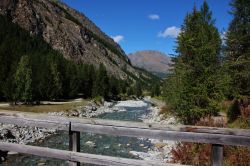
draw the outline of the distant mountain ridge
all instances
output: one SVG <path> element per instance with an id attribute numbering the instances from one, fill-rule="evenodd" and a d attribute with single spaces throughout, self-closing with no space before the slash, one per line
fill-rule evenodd
<path id="1" fill-rule="evenodd" d="M 76 63 L 94 64 L 97 68 L 101 62 L 105 66 L 109 73 L 117 77 L 125 79 L 128 75 L 127 73 L 133 73 L 137 76 L 139 75 L 137 70 L 132 67 L 128 58 L 120 46 L 112 39 L 103 32 L 91 21 L 83 14 L 69 7 L 65 4 L 55 0 L 0 0 L 0 14 L 8 17 L 12 22 L 16 23 L 21 27 L 26 30 L 32 35 L 40 36 L 54 49 L 60 52 L 67 59 L 73 60 Z"/>
<path id="2" fill-rule="evenodd" d="M 135 53 L 131 54 L 128 55 L 129 58 L 132 64 L 133 65 L 137 67 L 142 68 L 156 75 L 161 77 L 165 77 L 168 74 L 171 67 L 172 62 L 170 57 L 163 53 L 158 51 L 147 50 L 145 51 L 139 51 Z"/>

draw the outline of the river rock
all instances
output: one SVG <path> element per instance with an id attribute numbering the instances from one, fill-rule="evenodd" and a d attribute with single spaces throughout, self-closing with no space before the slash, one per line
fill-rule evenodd
<path id="1" fill-rule="evenodd" d="M 161 152 L 152 151 L 144 152 L 130 151 L 129 154 L 136 156 L 144 160 L 159 161 L 163 162 L 163 160 L 164 162 L 163 157 Z"/>
<path id="2" fill-rule="evenodd" d="M 15 137 L 12 133 L 10 129 L 9 129 L 4 128 L 0 130 L 0 140 L 1 138 L 4 139 L 2 138 L 11 139 L 15 139 Z"/>
<path id="3" fill-rule="evenodd" d="M 70 111 L 69 110 L 68 116 L 78 117 L 79 115 L 79 114 L 78 110 L 74 109 Z"/>
<path id="4" fill-rule="evenodd" d="M 1 141 L 6 142 L 22 144 L 25 144 L 37 141 L 38 140 L 43 139 L 55 133 L 56 132 L 55 130 L 38 128 L 34 127 L 21 127 L 14 125 L 8 125 L 0 124 L 0 131 Z"/>
<path id="5" fill-rule="evenodd" d="M 90 147 L 96 147 L 96 144 L 95 143 L 91 141 L 88 141 L 84 144 Z"/>

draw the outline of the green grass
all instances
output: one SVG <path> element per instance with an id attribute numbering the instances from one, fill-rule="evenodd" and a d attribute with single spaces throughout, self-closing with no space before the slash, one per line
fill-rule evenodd
<path id="1" fill-rule="evenodd" d="M 237 119 L 233 122 L 228 124 L 228 127 L 231 128 L 237 128 L 246 129 L 250 129 L 250 118 L 247 119 L 239 118 Z"/>
<path id="2" fill-rule="evenodd" d="M 83 100 L 80 102 L 72 102 L 61 104 L 44 104 L 31 106 L 23 105 L 14 106 L 4 107 L 0 107 L 0 111 L 1 109 L 4 110 L 14 111 L 27 112 L 42 113 L 55 112 L 66 111 L 70 109 L 77 108 L 75 107 L 86 105 L 88 102 L 88 100 Z"/>
<path id="3" fill-rule="evenodd" d="M 163 96 L 156 96 L 152 98 L 158 100 L 165 102 L 165 100 Z"/>

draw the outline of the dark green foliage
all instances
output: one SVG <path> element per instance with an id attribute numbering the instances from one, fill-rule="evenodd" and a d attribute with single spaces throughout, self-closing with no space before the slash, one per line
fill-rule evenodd
<path id="1" fill-rule="evenodd" d="M 132 73 L 126 70 L 123 70 L 128 76 L 140 84 L 142 90 L 146 90 L 150 92 L 151 92 L 152 87 L 156 84 L 157 84 L 161 83 L 162 79 L 158 77 L 143 69 L 137 67 L 133 67 L 136 68 L 138 73 L 139 73 L 139 78 L 137 77 Z M 131 80 L 130 82 L 132 82 Z M 132 92 L 131 90 L 130 92 Z"/>
<path id="2" fill-rule="evenodd" d="M 161 94 L 160 89 L 160 85 L 159 84 L 155 84 L 152 88 L 151 93 L 152 98 L 153 97 L 156 96 L 160 96 L 160 92 Z"/>
<path id="3" fill-rule="evenodd" d="M 83 93 L 83 94 L 85 98 L 90 97 L 94 97 L 94 95 L 92 93 L 94 83 L 96 79 L 96 71 L 93 65 L 82 65 L 81 69 L 80 72 L 81 70 L 80 76 L 82 83 L 81 82 L 80 92 Z"/>
<path id="4" fill-rule="evenodd" d="M 142 91 L 142 87 L 140 83 L 141 82 L 137 82 L 135 86 L 135 91 L 134 89 L 135 94 L 137 97 L 141 97 L 143 92 Z"/>
<path id="5" fill-rule="evenodd" d="M 80 93 L 87 98 L 99 95 L 107 98 L 115 96 L 120 93 L 120 84 L 123 92 L 126 93 L 126 89 L 127 85 L 126 81 L 119 80 L 114 78 L 109 82 L 110 79 L 104 66 L 102 64 L 97 71 L 93 65 L 82 65 L 84 64 L 76 65 L 74 62 L 64 59 L 62 55 L 52 49 L 42 38 L 36 37 L 31 37 L 29 33 L 9 21 L 6 17 L 0 16 L 0 86 L 0 100 L 21 101 L 28 103 L 33 103 L 34 101 L 47 100 L 57 100 L 63 98 L 65 99 L 75 97 Z"/>
<path id="6" fill-rule="evenodd" d="M 133 87 L 129 87 L 127 91 L 127 95 L 130 96 L 134 95 L 135 94 L 134 89 Z"/>
<path id="7" fill-rule="evenodd" d="M 234 100 L 233 104 L 231 105 L 227 113 L 228 120 L 229 122 L 233 122 L 235 120 L 239 117 L 241 113 L 240 104 L 238 100 Z"/>
<path id="8" fill-rule="evenodd" d="M 16 25 L 12 24 L 6 17 L 0 16 L 0 38 L 1 36 L 0 45 L 0 74 L 1 72 L 0 80 L 2 91 L 3 96 L 2 97 L 9 100 L 13 100 L 14 96 L 15 86 L 14 76 L 16 72 L 18 64 L 23 54 L 24 55 L 28 56 L 30 63 L 32 74 L 32 84 L 36 86 L 36 88 L 33 88 L 33 99 L 45 97 L 46 95 L 40 93 L 45 93 L 48 86 L 47 78 L 50 73 L 48 70 L 50 68 L 49 64 L 56 61 L 61 61 L 65 62 L 61 56 L 56 52 L 51 49 L 41 38 L 35 37 L 30 37 L 29 33 L 23 30 Z"/>
<path id="9" fill-rule="evenodd" d="M 192 13 L 188 14 L 185 19 L 182 28 L 182 30 L 177 40 L 177 52 L 179 55 L 174 59 L 175 63 L 174 68 L 172 72 L 165 81 L 164 90 L 164 95 L 168 103 L 179 117 L 187 124 L 192 124 L 199 120 L 202 117 L 210 115 L 215 115 L 219 110 L 219 102 L 223 99 L 224 95 L 223 93 L 227 86 L 228 81 L 227 77 L 223 75 L 220 63 L 220 54 L 221 44 L 220 35 L 214 24 L 211 11 L 210 11 L 206 2 L 205 1 L 200 10 L 194 8 Z"/>
<path id="10" fill-rule="evenodd" d="M 232 97 L 236 97 L 240 95 L 244 95 L 249 96 L 250 94 L 250 0 L 234 0 L 231 2 L 233 19 L 230 24 L 226 37 L 225 65 L 228 70 L 228 74 L 232 77 L 231 89 Z"/>
<path id="11" fill-rule="evenodd" d="M 121 80 L 119 81 L 120 93 L 125 94 L 127 93 L 127 87 L 129 87 L 128 82 L 126 81 Z"/>
<path id="12" fill-rule="evenodd" d="M 96 96 L 103 96 L 105 99 L 108 98 L 109 88 L 109 78 L 105 67 L 102 63 L 99 67 L 99 70 L 98 70 L 96 79 L 93 90 L 93 95 Z"/>
<path id="13" fill-rule="evenodd" d="M 49 94 L 48 95 L 49 99 L 52 100 L 58 99 L 61 95 L 62 97 L 62 86 L 61 75 L 59 71 L 58 72 L 58 68 L 57 65 L 52 63 L 53 64 L 50 64 L 51 79 L 50 77 L 49 80 L 49 86 L 50 84 L 48 91 Z"/>
<path id="14" fill-rule="evenodd" d="M 118 79 L 117 79 L 113 76 L 112 75 L 109 81 L 109 86 L 110 96 L 118 96 L 119 95 L 121 91 L 120 87 L 120 83 Z"/>
<path id="15" fill-rule="evenodd" d="M 32 87 L 32 70 L 31 68 L 29 56 L 26 56 L 26 55 L 21 58 L 16 70 L 14 84 L 15 82 L 15 90 L 14 99 L 15 101 L 18 100 L 22 101 L 26 103 L 30 103 L 33 99 L 32 92 L 33 85 Z"/>

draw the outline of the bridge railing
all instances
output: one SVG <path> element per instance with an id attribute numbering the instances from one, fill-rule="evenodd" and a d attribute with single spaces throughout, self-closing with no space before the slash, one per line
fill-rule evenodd
<path id="1" fill-rule="evenodd" d="M 13 124 L 20 126 L 29 126 L 47 128 L 55 129 L 69 132 L 69 151 L 66 151 L 54 149 L 39 147 L 6 143 L 0 143 L 0 150 L 11 151 L 28 154 L 31 154 L 43 157 L 50 157 L 70 161 L 70 165 L 79 165 L 81 162 L 100 165 L 137 165 L 135 166 L 144 165 L 156 166 L 163 165 L 174 165 L 172 164 L 159 163 L 153 162 L 106 156 L 80 153 L 80 132 L 86 132 L 98 134 L 104 134 L 118 136 L 123 136 L 155 139 L 179 141 L 180 142 L 186 142 L 205 143 L 212 144 L 211 157 L 211 162 L 213 166 L 222 166 L 223 156 L 223 145 L 243 146 L 250 147 L 250 130 L 209 127 L 189 126 L 166 126 L 159 124 L 149 124 L 137 122 L 123 121 L 119 121 L 99 119 L 75 118 L 71 118 L 52 116 L 45 114 L 25 113 L 5 111 L 0 111 L 0 123 Z"/>

